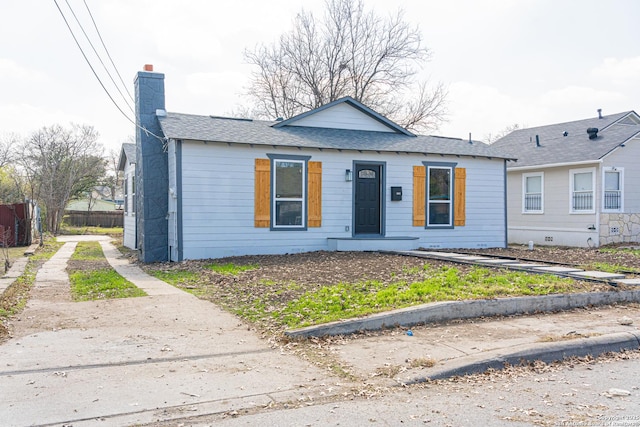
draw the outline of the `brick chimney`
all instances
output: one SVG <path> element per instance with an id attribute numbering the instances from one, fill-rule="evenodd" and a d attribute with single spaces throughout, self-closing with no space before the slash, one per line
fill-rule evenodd
<path id="1" fill-rule="evenodd" d="M 144 262 L 168 261 L 168 227 L 166 218 L 168 209 L 168 161 L 167 154 L 164 149 L 164 138 L 158 118 L 158 113 L 165 113 L 164 74 L 153 72 L 153 65 L 146 64 L 143 71 L 138 72 L 135 78 L 136 141 L 136 228 L 139 253 L 139 259 Z"/>

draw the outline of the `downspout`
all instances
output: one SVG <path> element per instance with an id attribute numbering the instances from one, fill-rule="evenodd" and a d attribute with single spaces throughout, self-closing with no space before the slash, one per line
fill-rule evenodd
<path id="1" fill-rule="evenodd" d="M 504 241 L 504 247 L 507 248 L 508 246 L 508 215 L 507 192 L 508 194 L 507 187 L 507 161 L 506 158 L 503 162 L 503 169 L 504 185 L 503 189 L 504 197 L 504 228 L 505 232 Z"/>
<path id="2" fill-rule="evenodd" d="M 175 145 L 176 143 L 176 188 L 177 196 L 176 205 L 177 237 L 177 244 L 178 262 L 183 261 L 183 223 L 182 216 L 183 218 L 182 203 L 182 140 L 176 140 Z"/>

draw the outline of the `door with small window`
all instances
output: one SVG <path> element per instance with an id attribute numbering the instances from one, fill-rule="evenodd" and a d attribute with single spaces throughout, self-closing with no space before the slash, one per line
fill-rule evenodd
<path id="1" fill-rule="evenodd" d="M 367 164 L 357 164 L 355 167 L 355 222 L 354 234 L 381 234 L 381 165 Z"/>

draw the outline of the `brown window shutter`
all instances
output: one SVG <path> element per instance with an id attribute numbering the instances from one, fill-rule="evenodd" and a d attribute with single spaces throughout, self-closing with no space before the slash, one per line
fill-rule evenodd
<path id="1" fill-rule="evenodd" d="M 465 226 L 466 208 L 466 204 L 465 200 L 466 194 L 466 168 L 455 168 L 455 177 L 454 214 L 454 226 Z"/>
<path id="2" fill-rule="evenodd" d="M 425 197 L 426 181 L 426 166 L 413 166 L 413 226 L 425 226 L 425 211 L 426 201 Z"/>
<path id="3" fill-rule="evenodd" d="M 270 227 L 270 159 L 255 159 L 255 185 L 254 208 L 254 227 Z"/>
<path id="4" fill-rule="evenodd" d="M 308 163 L 308 227 L 321 227 L 322 212 L 322 163 L 310 161 Z"/>

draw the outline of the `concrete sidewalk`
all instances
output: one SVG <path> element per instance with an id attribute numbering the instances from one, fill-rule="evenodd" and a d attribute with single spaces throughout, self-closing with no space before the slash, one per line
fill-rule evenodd
<path id="1" fill-rule="evenodd" d="M 38 273 L 31 298 L 25 309 L 14 322 L 15 337 L 0 346 L 0 412 L 3 426 L 50 425 L 129 425 L 263 406 L 318 396 L 336 388 L 338 380 L 319 369 L 270 345 L 234 316 L 221 310 L 209 302 L 200 300 L 161 281 L 152 280 L 135 266 L 117 267 L 136 282 L 145 281 L 144 289 L 152 295 L 147 297 L 72 303 L 64 294 L 69 288 L 65 265 L 80 237 L 64 236 L 65 245 Z M 108 260 L 117 265 L 121 262 L 106 243 Z"/>
<path id="2" fill-rule="evenodd" d="M 332 339 L 330 348 L 333 355 L 360 377 L 388 378 L 387 384 L 407 384 L 448 377 L 482 372 L 490 368 L 499 369 L 506 363 L 516 365 L 522 362 L 539 360 L 550 362 L 573 356 L 597 355 L 608 352 L 626 350 L 638 350 L 640 346 L 640 304 L 628 304 L 619 306 L 593 307 L 554 313 L 454 321 L 438 324 L 391 329 L 384 332 L 371 332 L 353 337 L 337 337 Z"/>
<path id="3" fill-rule="evenodd" d="M 338 400 L 348 386 L 345 381 L 265 342 L 238 318 L 146 274 L 123 258 L 107 238 L 99 236 L 68 236 L 59 239 L 68 243 L 38 272 L 33 297 L 17 322 L 29 323 L 30 327 L 16 327 L 22 334 L 0 346 L 0 411 L 5 425 L 126 425 L 186 419 L 190 417 L 269 407 L 277 403 L 325 401 L 333 396 Z M 332 338 L 320 349 L 364 383 L 375 386 L 396 386 L 501 367 L 505 362 L 516 364 L 523 360 L 557 360 L 564 357 L 639 348 L 640 304 L 628 304 L 568 310 L 558 313 L 459 320 Z M 67 260 L 79 240 L 99 240 L 110 265 L 148 293 L 148 297 L 75 303 L 59 297 L 69 287 L 65 269 Z M 33 324 L 35 319 L 46 319 L 46 329 Z M 447 310 L 462 310 L 459 305 Z"/>

